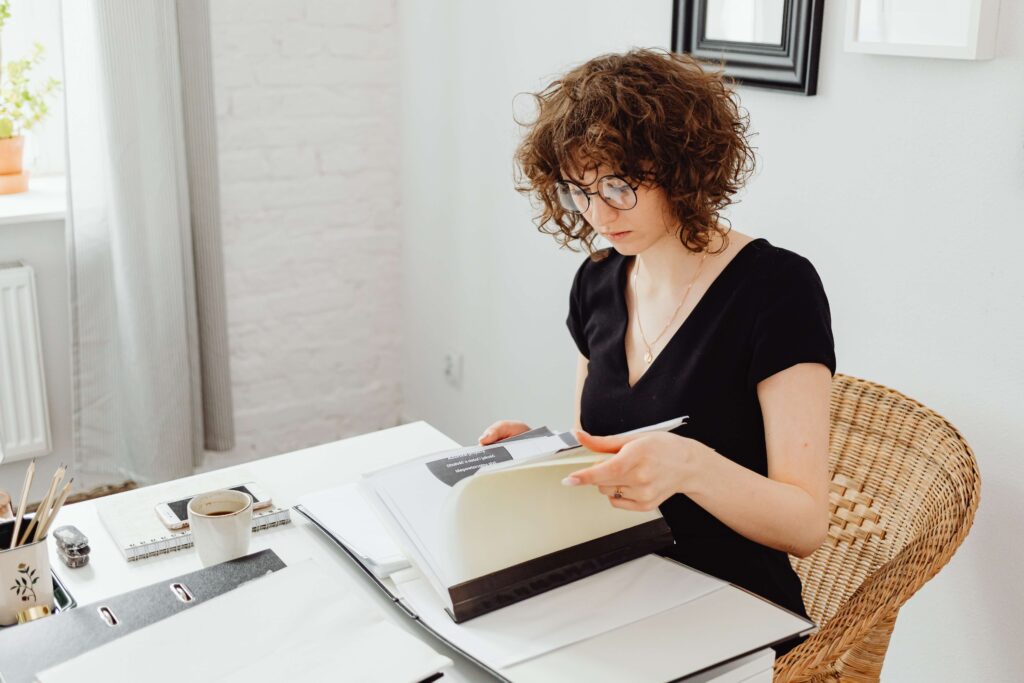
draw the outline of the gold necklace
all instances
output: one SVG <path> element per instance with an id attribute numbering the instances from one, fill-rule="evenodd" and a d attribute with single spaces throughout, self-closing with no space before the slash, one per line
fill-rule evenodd
<path id="1" fill-rule="evenodd" d="M 639 301 L 637 291 L 637 278 L 640 267 L 640 260 L 636 259 L 636 267 L 632 276 L 634 307 L 636 314 L 637 325 L 642 339 L 647 349 L 643 360 L 649 365 L 653 362 L 654 358 L 652 346 L 656 344 L 669 328 L 686 301 L 694 283 L 699 276 L 707 256 L 707 252 L 705 251 L 693 278 L 687 286 L 681 301 L 662 330 L 652 342 L 648 342 L 643 329 L 639 309 Z"/>

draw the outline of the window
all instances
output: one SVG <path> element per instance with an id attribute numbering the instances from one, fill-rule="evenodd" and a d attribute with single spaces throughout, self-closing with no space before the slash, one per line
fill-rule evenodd
<path id="1" fill-rule="evenodd" d="M 4 64 L 10 61 L 24 58 L 30 55 L 35 43 L 40 43 L 45 51 L 44 61 L 32 69 L 31 82 L 38 86 L 53 78 L 62 81 L 62 60 L 60 14 L 60 0 L 10 0 L 10 16 L 0 36 L 0 47 Z M 64 104 L 62 91 L 58 91 L 48 102 L 49 114 L 45 119 L 31 129 L 26 136 L 25 167 L 34 176 L 63 176 L 65 165 L 65 147 Z"/>

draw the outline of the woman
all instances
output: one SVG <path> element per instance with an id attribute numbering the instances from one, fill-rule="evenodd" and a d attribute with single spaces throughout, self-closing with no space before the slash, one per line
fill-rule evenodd
<path id="1" fill-rule="evenodd" d="M 567 247 L 582 246 L 589 254 L 573 280 L 567 326 L 579 350 L 576 393 L 576 423 L 579 441 L 592 450 L 616 454 L 605 462 L 573 473 L 563 484 L 595 486 L 616 507 L 628 510 L 661 510 L 677 541 L 668 554 L 684 563 L 745 588 L 806 617 L 800 582 L 786 555 L 807 557 L 825 540 L 829 518 L 827 464 L 830 390 L 835 360 L 828 303 L 815 268 L 802 256 L 722 226 L 719 214 L 753 169 L 753 153 L 746 139 L 747 124 L 720 75 L 706 72 L 688 56 L 638 49 L 626 54 L 600 56 L 574 69 L 535 95 L 539 111 L 517 151 L 521 190 L 540 199 L 539 228 Z M 479 439 L 484 445 L 528 430 L 522 422 L 500 421 L 490 426 Z M 689 419 L 677 430 L 636 436 L 615 435 L 681 415 Z M 610 241 L 611 249 L 593 251 L 598 234 Z M 800 641 L 792 641 L 776 649 L 780 655 Z"/>

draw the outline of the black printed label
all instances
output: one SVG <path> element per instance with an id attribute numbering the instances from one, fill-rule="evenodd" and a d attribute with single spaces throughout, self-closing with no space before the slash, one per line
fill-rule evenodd
<path id="1" fill-rule="evenodd" d="M 427 463 L 427 467 L 433 475 L 446 485 L 453 486 L 464 478 L 471 476 L 482 467 L 511 460 L 513 458 L 505 447 L 496 446 L 436 460 Z"/>

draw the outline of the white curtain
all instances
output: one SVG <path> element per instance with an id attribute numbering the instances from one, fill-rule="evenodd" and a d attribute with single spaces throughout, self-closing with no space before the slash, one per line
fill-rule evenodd
<path id="1" fill-rule="evenodd" d="M 78 471 L 150 483 L 191 474 L 205 449 L 226 451 L 234 445 L 223 282 L 207 0 L 64 0 L 62 7 L 69 180 L 68 234 L 71 295 L 75 466 Z"/>

